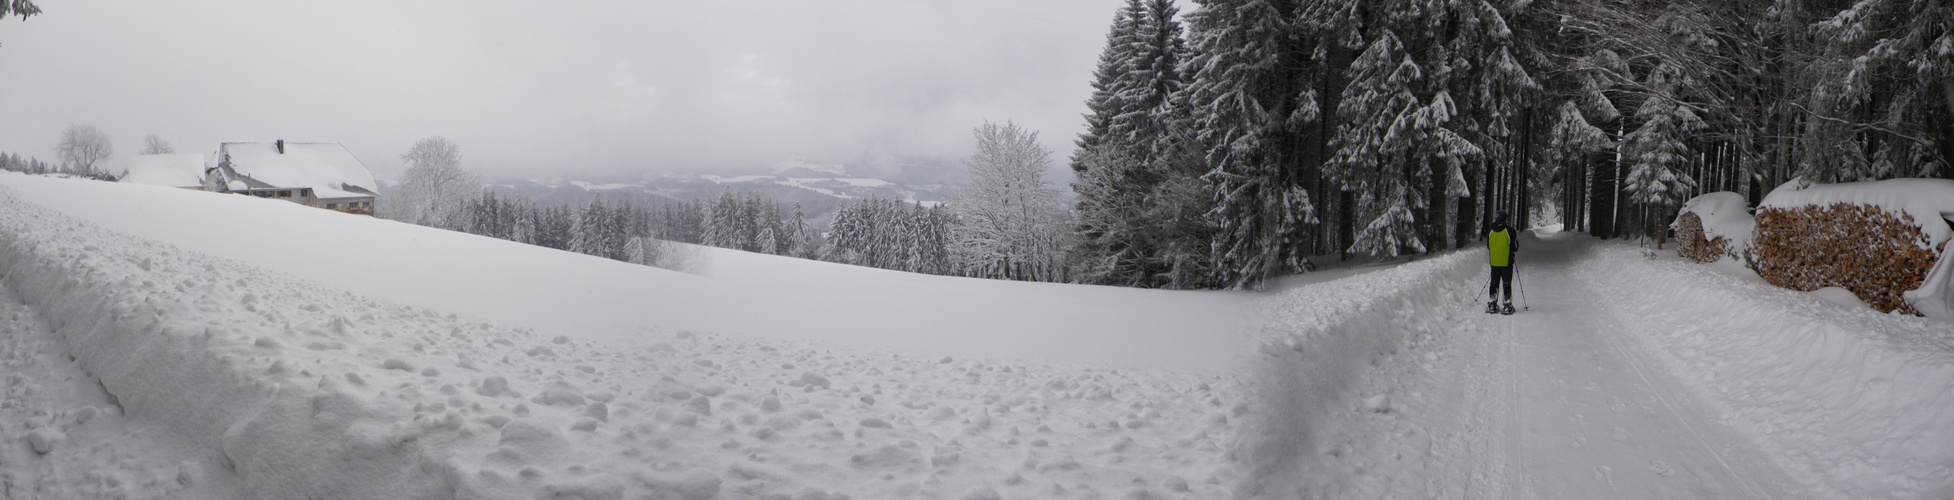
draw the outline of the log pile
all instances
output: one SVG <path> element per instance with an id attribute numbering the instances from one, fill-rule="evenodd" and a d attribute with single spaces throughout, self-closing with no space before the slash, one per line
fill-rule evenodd
<path id="1" fill-rule="evenodd" d="M 1827 206 L 1806 206 L 1795 208 L 1765 208 L 1758 211 L 1756 233 L 1751 246 L 1752 266 L 1760 276 L 1774 285 L 1801 291 L 1810 291 L 1829 286 L 1841 287 L 1852 292 L 1862 301 L 1881 311 L 1921 315 L 1904 301 L 1901 293 L 1917 289 L 1933 266 L 1937 255 L 1945 250 L 1945 242 L 1929 250 L 1930 239 L 1910 216 L 1896 217 L 1876 207 L 1840 203 Z"/>
<path id="2" fill-rule="evenodd" d="M 1678 246 L 1678 255 L 1698 263 L 1707 263 L 1712 262 L 1729 253 L 1729 245 L 1722 236 L 1705 240 L 1705 233 L 1700 217 L 1693 212 L 1683 212 L 1674 225 Z"/>

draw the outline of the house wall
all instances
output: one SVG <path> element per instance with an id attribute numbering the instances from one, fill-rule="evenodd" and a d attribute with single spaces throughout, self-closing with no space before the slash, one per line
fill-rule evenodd
<path id="1" fill-rule="evenodd" d="M 311 206 L 348 213 L 373 216 L 375 197 L 357 197 L 318 199 Z"/>

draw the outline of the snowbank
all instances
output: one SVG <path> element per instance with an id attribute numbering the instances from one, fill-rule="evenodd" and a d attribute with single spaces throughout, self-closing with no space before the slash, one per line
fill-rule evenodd
<path id="1" fill-rule="evenodd" d="M 1679 377 L 1720 405 L 1725 420 L 1753 435 L 1789 469 L 1822 478 L 1815 483 L 1834 485 L 1845 498 L 1949 498 L 1954 490 L 1954 446 L 1947 445 L 1954 430 L 1954 354 L 1954 336 L 1944 320 L 1878 313 L 1864 307 L 1836 305 L 1819 296 L 1774 287 L 1750 275 L 1676 261 L 1647 260 L 1635 248 L 1601 245 L 1579 267 L 1581 276 L 1594 284 L 1619 317 L 1638 319 L 1624 324 L 1670 363 Z"/>
<path id="2" fill-rule="evenodd" d="M 1911 220 L 1927 237 L 1926 241 L 1917 243 L 1922 249 L 1935 255 L 1935 263 L 1925 276 L 1919 288 L 1901 293 L 1907 304 L 1927 316 L 1954 319 L 1954 264 L 1949 263 L 1947 243 L 1954 234 L 1949 222 L 1954 219 L 1954 180 L 1934 179 L 1897 179 L 1857 183 L 1804 185 L 1803 179 L 1793 179 L 1770 193 L 1758 207 L 1760 211 L 1770 209 L 1795 210 L 1805 207 L 1827 207 L 1839 203 L 1875 207 L 1900 220 Z"/>
<path id="3" fill-rule="evenodd" d="M 212 445 L 216 466 L 241 478 L 242 490 L 260 498 L 417 498 L 448 489 L 459 474 L 425 446 L 464 432 L 457 417 L 421 419 L 398 401 L 374 400 L 372 394 L 420 376 L 401 372 L 368 379 L 349 367 L 370 363 L 347 350 L 346 337 L 371 326 L 384 309 L 371 303 L 360 317 L 306 305 L 347 300 L 276 276 L 244 269 L 239 263 L 198 257 L 157 245 L 109 236 L 99 228 L 0 194 L 0 272 L 25 301 L 40 308 L 69 351 L 113 396 L 125 414 L 159 423 L 192 441 Z M 408 351 L 404 337 L 389 347 Z M 452 380 L 465 371 L 446 367 Z"/>
<path id="4" fill-rule="evenodd" d="M 1314 286 L 1293 289 L 1263 300 L 1260 309 L 1262 346 L 1254 369 L 1256 400 L 1265 402 L 1251 425 L 1243 431 L 1244 457 L 1250 470 L 1261 472 L 1238 487 L 1238 498 L 1293 490 L 1295 460 L 1322 455 L 1325 447 L 1322 425 L 1338 420 L 1329 415 L 1362 406 L 1374 409 L 1389 404 L 1388 397 L 1358 392 L 1374 368 L 1459 322 L 1460 303 L 1448 294 L 1460 290 L 1461 283 L 1483 283 L 1485 249 L 1474 249 L 1442 255 Z"/>

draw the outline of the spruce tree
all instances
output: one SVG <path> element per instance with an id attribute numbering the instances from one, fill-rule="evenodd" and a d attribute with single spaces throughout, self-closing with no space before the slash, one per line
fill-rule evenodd
<path id="1" fill-rule="evenodd" d="M 1303 182 L 1306 173 L 1301 165 L 1302 128 L 1315 124 L 1320 115 L 1315 90 L 1305 85 L 1312 54 L 1295 43 L 1312 35 L 1304 33 L 1300 6 L 1255 0 L 1214 0 L 1188 16 L 1189 42 L 1193 54 L 1184 64 L 1191 76 L 1182 98 L 1196 118 L 1197 140 L 1207 147 L 1205 180 L 1213 187 L 1214 205 L 1206 216 L 1216 232 L 1209 250 L 1215 271 L 1223 285 L 1232 288 L 1259 288 L 1266 278 L 1307 267 L 1304 226 L 1317 223 L 1315 208 Z"/>
<path id="2" fill-rule="evenodd" d="M 1181 65 L 1188 53 L 1172 1 L 1153 0 L 1130 3 L 1122 12 L 1131 22 L 1115 27 L 1134 31 L 1126 47 L 1109 46 L 1102 61 L 1123 56 L 1111 85 L 1112 97 L 1095 118 L 1106 125 L 1100 143 L 1074 153 L 1074 167 L 1079 173 L 1074 189 L 1079 220 L 1070 259 L 1076 267 L 1073 274 L 1079 282 L 1133 286 L 1158 286 L 1157 276 L 1172 267 L 1164 252 L 1187 247 L 1173 240 L 1190 237 L 1171 227 L 1181 221 L 1158 212 L 1162 185 L 1176 178 L 1193 178 L 1206 172 L 1198 162 L 1199 148 L 1194 146 L 1181 91 L 1186 87 Z M 1206 234 L 1191 236 L 1201 240 L 1198 252 L 1206 254 Z"/>
<path id="3" fill-rule="evenodd" d="M 1630 166 L 1622 186 L 1628 202 L 1642 209 L 1642 230 L 1646 236 L 1652 236 L 1656 220 L 1666 219 L 1667 212 L 1677 207 L 1694 192 L 1695 181 L 1682 170 L 1692 154 L 1686 142 L 1688 136 L 1706 127 L 1698 116 L 1674 97 L 1680 75 L 1674 66 L 1661 64 L 1651 72 L 1647 86 L 1654 92 L 1647 96 L 1631 118 L 1641 122 L 1640 126 L 1624 137 L 1620 147 L 1620 154 Z"/>
<path id="4" fill-rule="evenodd" d="M 1087 102 L 1086 131 L 1081 133 L 1075 143 L 1079 147 L 1071 163 L 1074 172 L 1083 172 L 1086 168 L 1080 155 L 1097 147 L 1110 135 L 1109 129 L 1114 119 L 1126 113 L 1119 96 L 1124 90 L 1120 85 L 1125 82 L 1124 75 L 1133 65 L 1133 50 L 1138 44 L 1138 24 L 1146 17 L 1140 0 L 1128 0 L 1125 6 L 1117 12 L 1107 37 L 1107 42 L 1094 71 L 1092 86 L 1093 92 Z"/>
<path id="5" fill-rule="evenodd" d="M 1420 174 L 1411 162 L 1421 160 L 1410 155 L 1427 124 L 1419 123 L 1425 107 L 1413 89 L 1423 83 L 1424 71 L 1404 50 L 1404 46 L 1388 28 L 1374 36 L 1368 48 L 1352 63 L 1350 84 L 1344 89 L 1338 111 L 1340 122 L 1334 143 L 1336 151 L 1327 166 L 1327 174 L 1345 189 L 1358 194 L 1358 218 L 1361 228 L 1349 251 L 1396 257 L 1407 251 L 1421 253 L 1427 249 L 1416 231 L 1413 210 L 1423 207 L 1425 200 L 1412 189 L 1413 176 Z"/>

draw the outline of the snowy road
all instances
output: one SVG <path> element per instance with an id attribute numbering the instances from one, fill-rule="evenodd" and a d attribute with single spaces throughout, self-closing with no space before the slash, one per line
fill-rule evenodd
<path id="1" fill-rule="evenodd" d="M 1253 488 L 1267 498 L 1456 498 L 1479 499 L 1634 498 L 1807 498 L 1821 495 L 1786 471 L 1742 431 L 1723 423 L 1714 404 L 1682 382 L 1617 315 L 1599 290 L 1623 285 L 1606 281 L 1608 274 L 1578 272 L 1596 243 L 1591 239 L 1551 237 L 1531 243 L 1521 260 L 1529 310 L 1511 316 L 1485 315 L 1483 251 L 1456 258 L 1472 260 L 1440 273 L 1437 291 L 1382 304 L 1404 319 L 1381 325 L 1369 319 L 1327 329 L 1362 336 L 1379 336 L 1384 329 L 1403 332 L 1403 342 L 1382 344 L 1341 398 L 1311 400 L 1295 406 L 1331 406 L 1330 410 L 1300 410 L 1266 432 L 1302 434 L 1294 449 L 1264 454 L 1264 471 Z M 1289 385 L 1277 391 L 1322 391 L 1318 385 Z"/>
<path id="2" fill-rule="evenodd" d="M 1511 316 L 1482 315 L 1471 321 L 1489 334 L 1460 338 L 1473 355 L 1490 361 L 1456 379 L 1468 384 L 1495 385 L 1497 408 L 1489 413 L 1497 431 L 1496 459 L 1483 462 L 1481 474 L 1492 476 L 1503 492 L 1488 492 L 1499 498 L 1788 498 L 1800 496 L 1791 478 L 1739 432 L 1719 422 L 1712 409 L 1665 370 L 1604 306 L 1605 301 L 1590 289 L 1613 285 L 1588 281 L 1570 271 L 1577 257 L 1576 242 L 1550 240 L 1534 246 L 1525 274 L 1530 310 Z"/>

